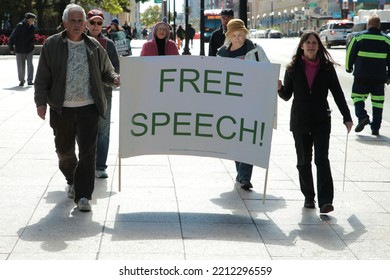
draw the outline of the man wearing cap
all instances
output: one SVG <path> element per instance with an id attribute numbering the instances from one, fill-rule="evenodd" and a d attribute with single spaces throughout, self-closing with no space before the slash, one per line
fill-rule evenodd
<path id="1" fill-rule="evenodd" d="M 112 87 L 104 86 L 104 89 L 107 100 L 107 109 L 103 117 L 100 117 L 99 122 L 96 157 L 96 169 L 95 174 L 97 178 L 103 179 L 108 178 L 108 174 L 106 171 L 107 166 L 106 163 L 108 155 L 109 145 L 111 115 L 112 93 Z M 119 74 L 120 66 L 118 53 L 113 41 L 107 37 L 103 36 L 102 31 L 104 19 L 103 13 L 100 10 L 94 9 L 87 13 L 88 30 L 87 35 L 91 36 L 98 40 L 105 50 L 106 50 L 112 64 L 114 66 L 115 72 Z"/>
<path id="2" fill-rule="evenodd" d="M 107 53 L 98 41 L 92 37 L 85 34 L 87 24 L 85 11 L 80 5 L 70 4 L 65 7 L 62 18 L 65 30 L 49 37 L 45 42 L 42 48 L 35 80 L 35 92 L 34 98 L 37 109 L 37 113 L 40 118 L 45 119 L 48 105 L 50 106 L 50 125 L 53 130 L 56 152 L 58 156 L 59 168 L 63 174 L 68 184 L 67 196 L 75 201 L 80 211 L 85 212 L 92 211 L 89 202 L 92 198 L 95 184 L 95 172 L 96 146 L 98 130 L 99 116 L 104 117 L 107 105 L 107 100 L 102 83 L 112 86 L 120 86 L 120 79 L 108 57 Z M 78 146 L 78 156 L 76 156 L 76 142 Z"/>
<path id="3" fill-rule="evenodd" d="M 227 25 L 230 20 L 234 18 L 234 14 L 233 10 L 229 9 L 227 10 L 222 10 L 221 13 L 221 25 L 219 29 L 215 30 L 212 34 L 210 38 L 209 45 L 209 56 L 216 56 L 218 49 L 224 44 L 225 38 L 225 33 L 227 29 Z"/>
<path id="4" fill-rule="evenodd" d="M 27 62 L 27 79 L 28 85 L 33 85 L 34 69 L 32 60 L 33 58 L 34 43 L 35 39 L 34 35 L 35 33 L 35 29 L 34 24 L 36 19 L 36 15 L 32 13 L 26 13 L 25 17 L 22 21 L 18 23 L 11 35 L 9 39 L 9 47 L 11 54 L 16 54 L 16 59 L 18 71 L 18 77 L 20 82 L 18 86 L 24 86 L 25 82 L 25 76 L 26 60 Z"/>

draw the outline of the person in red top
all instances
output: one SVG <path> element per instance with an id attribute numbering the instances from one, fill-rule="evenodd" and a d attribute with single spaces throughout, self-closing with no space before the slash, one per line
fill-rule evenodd
<path id="1" fill-rule="evenodd" d="M 321 42 L 319 35 L 316 31 L 306 31 L 302 36 L 291 61 L 286 68 L 283 85 L 281 81 L 278 82 L 278 94 L 283 100 L 288 101 L 293 98 L 291 110 L 290 127 L 294 139 L 297 158 L 297 166 L 299 177 L 300 189 L 305 198 L 304 208 L 315 208 L 315 196 L 317 190 L 318 204 L 321 214 L 326 214 L 334 210 L 333 202 L 334 196 L 334 187 L 329 158 L 329 154 L 331 127 L 331 109 L 328 102 L 328 93 L 330 92 L 343 118 L 343 122 L 349 134 L 353 125 L 352 118 L 341 86 L 335 68 L 336 63 Z M 313 150 L 314 152 L 314 162 L 316 166 L 317 187 L 315 191 L 312 168 Z"/>
<path id="2" fill-rule="evenodd" d="M 174 41 L 170 39 L 170 28 L 168 24 L 162 21 L 157 23 L 156 23 L 153 29 L 153 35 L 152 40 L 145 42 L 142 48 L 141 52 L 141 56 L 148 56 L 171 55 L 179 55 L 177 47 Z"/>

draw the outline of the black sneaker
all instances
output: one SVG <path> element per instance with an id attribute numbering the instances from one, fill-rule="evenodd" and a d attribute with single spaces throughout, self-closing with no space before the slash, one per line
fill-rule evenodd
<path id="1" fill-rule="evenodd" d="M 379 134 L 379 130 L 372 130 L 372 135 L 377 136 L 381 135 Z"/>
<path id="2" fill-rule="evenodd" d="M 361 120 L 359 120 L 359 122 L 356 127 L 355 130 L 355 132 L 361 132 L 368 123 L 369 125 L 369 117 L 367 117 Z"/>
<path id="3" fill-rule="evenodd" d="M 246 181 L 245 183 L 245 181 L 241 183 L 241 188 L 245 190 L 248 190 L 254 187 L 252 185 L 250 182 Z"/>
<path id="4" fill-rule="evenodd" d="M 34 83 L 32 82 L 28 82 L 28 85 L 34 85 Z"/>
<path id="5" fill-rule="evenodd" d="M 24 82 L 20 82 L 19 85 L 20 86 L 24 86 Z"/>
<path id="6" fill-rule="evenodd" d="M 320 214 L 326 214 L 333 211 L 334 209 L 333 205 L 329 204 L 325 204 L 321 206 L 320 209 Z"/>
<path id="7" fill-rule="evenodd" d="M 305 208 L 314 209 L 315 207 L 315 202 L 314 200 L 306 199 L 305 198 L 304 206 Z"/>

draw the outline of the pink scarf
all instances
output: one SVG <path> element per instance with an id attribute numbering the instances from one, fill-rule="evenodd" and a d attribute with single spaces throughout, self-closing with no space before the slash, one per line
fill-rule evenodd
<path id="1" fill-rule="evenodd" d="M 320 63 L 320 60 L 318 59 L 314 60 L 316 61 L 309 60 L 303 56 L 302 57 L 302 58 L 305 63 L 305 72 L 309 87 L 310 91 L 312 89 L 312 85 L 315 77 L 318 71 Z"/>

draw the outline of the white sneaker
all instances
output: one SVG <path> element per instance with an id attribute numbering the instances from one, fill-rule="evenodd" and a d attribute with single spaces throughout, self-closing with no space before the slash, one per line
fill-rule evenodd
<path id="1" fill-rule="evenodd" d="M 98 178 L 104 179 L 108 178 L 108 173 L 104 170 L 96 170 L 95 172 L 95 176 Z"/>
<path id="2" fill-rule="evenodd" d="M 87 212 L 91 211 L 91 205 L 89 203 L 88 199 L 84 197 L 80 199 L 77 203 L 77 204 L 79 211 L 83 212 Z"/>
<path id="3" fill-rule="evenodd" d="M 74 199 L 75 197 L 74 185 L 68 185 L 67 192 L 67 197 L 70 199 Z"/>

